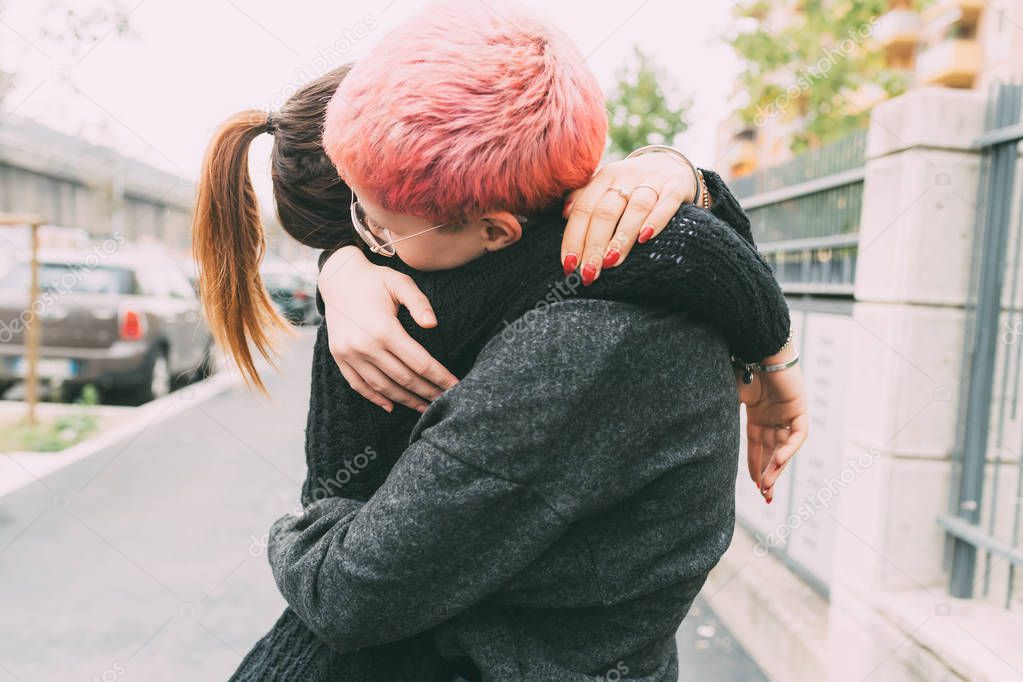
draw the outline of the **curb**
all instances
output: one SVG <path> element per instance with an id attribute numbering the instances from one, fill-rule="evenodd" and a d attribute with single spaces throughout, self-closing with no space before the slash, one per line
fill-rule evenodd
<path id="1" fill-rule="evenodd" d="M 55 472 L 136 435 L 148 427 L 215 397 L 243 383 L 241 375 L 231 367 L 224 367 L 207 379 L 184 387 L 164 397 L 134 408 L 130 419 L 94 437 L 55 453 L 23 452 L 0 453 L 0 499 Z"/>

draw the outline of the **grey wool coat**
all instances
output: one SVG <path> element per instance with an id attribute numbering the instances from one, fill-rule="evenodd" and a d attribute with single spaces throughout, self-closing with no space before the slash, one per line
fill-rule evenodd
<path id="1" fill-rule="evenodd" d="M 429 631 L 443 658 L 470 663 L 471 677 L 487 680 L 676 680 L 678 676 L 674 635 L 707 575 L 730 543 L 734 522 L 734 494 L 738 447 L 738 409 L 728 349 L 714 331 L 680 314 L 665 314 L 609 301 L 573 300 L 552 305 L 515 334 L 493 337 L 462 382 L 433 404 L 417 425 L 411 443 L 378 490 L 366 501 L 331 496 L 312 503 L 301 516 L 284 517 L 273 527 L 268 551 L 277 583 L 296 615 L 332 649 L 347 652 Z"/>

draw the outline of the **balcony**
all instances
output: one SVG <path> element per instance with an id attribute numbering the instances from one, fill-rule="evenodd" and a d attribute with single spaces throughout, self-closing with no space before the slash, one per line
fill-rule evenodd
<path id="1" fill-rule="evenodd" d="M 950 39 L 927 48 L 918 55 L 916 65 L 917 82 L 924 85 L 940 85 L 957 88 L 968 88 L 972 87 L 981 69 L 982 59 L 982 52 L 980 44 L 976 40 Z"/>
<path id="2" fill-rule="evenodd" d="M 897 64 L 903 64 L 910 61 L 921 39 L 922 21 L 918 13 L 908 9 L 895 9 L 880 17 L 874 37 L 887 52 L 891 61 Z"/>
<path id="3" fill-rule="evenodd" d="M 981 14 L 986 4 L 983 0 L 939 0 L 924 10 L 924 21 L 928 23 L 936 22 L 941 23 L 956 23 L 964 27 L 971 28 L 977 26 Z"/>
<path id="4" fill-rule="evenodd" d="M 726 157 L 726 162 L 731 178 L 737 178 L 751 174 L 757 167 L 757 162 L 758 158 L 756 142 L 752 139 L 739 137 L 735 145 L 728 153 Z"/>

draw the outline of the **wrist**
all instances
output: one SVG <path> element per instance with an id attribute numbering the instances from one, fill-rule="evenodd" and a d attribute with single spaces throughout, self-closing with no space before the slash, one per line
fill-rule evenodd
<path id="1" fill-rule="evenodd" d="M 697 168 L 683 153 L 671 146 L 659 145 L 648 145 L 635 150 L 626 158 L 633 158 L 648 154 L 655 154 L 670 157 L 674 163 L 683 169 L 683 181 L 685 185 L 683 203 L 695 203 L 701 197 L 701 184 Z"/>
<path id="2" fill-rule="evenodd" d="M 371 265 L 364 252 L 359 247 L 352 245 L 340 247 L 329 255 L 322 265 L 317 280 L 321 289 L 326 282 L 333 279 L 344 270 L 364 265 Z"/>
<path id="3" fill-rule="evenodd" d="M 672 164 L 681 171 L 681 179 L 684 183 L 683 196 L 683 203 L 689 203 L 699 205 L 700 193 L 700 182 L 695 168 L 678 155 L 662 149 L 656 149 L 649 152 L 655 155 L 669 159 Z"/>
<path id="4" fill-rule="evenodd" d="M 793 332 L 790 330 L 784 344 L 775 353 L 760 360 L 757 364 L 761 366 L 767 366 L 787 363 L 799 355 L 793 344 Z"/>
<path id="5" fill-rule="evenodd" d="M 699 189 L 699 183 L 695 169 L 682 158 L 678 155 L 662 149 L 654 149 L 650 153 L 669 160 L 677 168 L 681 171 L 681 178 L 684 183 L 685 190 L 684 191 L 686 201 L 690 203 L 695 202 Z"/>
<path id="6" fill-rule="evenodd" d="M 798 352 L 793 346 L 788 345 L 776 353 L 761 360 L 756 364 L 763 366 L 768 366 L 788 363 L 789 361 L 798 356 Z"/>
<path id="7" fill-rule="evenodd" d="M 793 338 L 791 330 L 787 339 L 780 349 L 771 355 L 763 358 L 756 362 L 750 362 L 732 356 L 732 367 L 741 372 L 741 379 L 743 384 L 750 384 L 755 374 L 780 372 L 791 368 L 799 363 L 799 354 L 792 343 Z"/>

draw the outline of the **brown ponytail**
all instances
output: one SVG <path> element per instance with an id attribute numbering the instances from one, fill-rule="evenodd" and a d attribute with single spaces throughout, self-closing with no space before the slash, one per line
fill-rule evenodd
<path id="1" fill-rule="evenodd" d="M 193 252 L 197 267 L 200 293 L 210 327 L 218 344 L 231 355 L 248 383 L 266 391 L 254 364 L 252 348 L 265 358 L 273 358 L 273 332 L 289 327 L 271 303 L 260 276 L 259 266 L 266 249 L 260 213 L 248 170 L 248 152 L 251 141 L 264 132 L 274 133 L 271 170 L 277 215 L 284 230 L 299 242 L 313 248 L 330 249 L 355 242 L 349 212 L 350 190 L 342 181 L 320 145 L 326 107 L 351 66 L 345 64 L 302 86 L 273 115 L 272 125 L 266 111 L 252 110 L 240 113 L 223 123 L 210 145 L 203 166 L 193 227 Z"/>
<path id="2" fill-rule="evenodd" d="M 234 115 L 220 127 L 210 145 L 203 164 L 193 226 L 193 254 L 198 268 L 200 295 L 212 333 L 218 344 L 232 356 L 246 381 L 264 391 L 265 387 L 257 372 L 250 344 L 260 355 L 269 360 L 273 353 L 272 332 L 287 328 L 287 324 L 273 305 L 261 280 L 259 268 L 266 249 L 265 237 L 256 196 L 249 176 L 248 157 L 250 143 L 259 135 L 270 130 L 266 111 L 251 110 Z"/>

